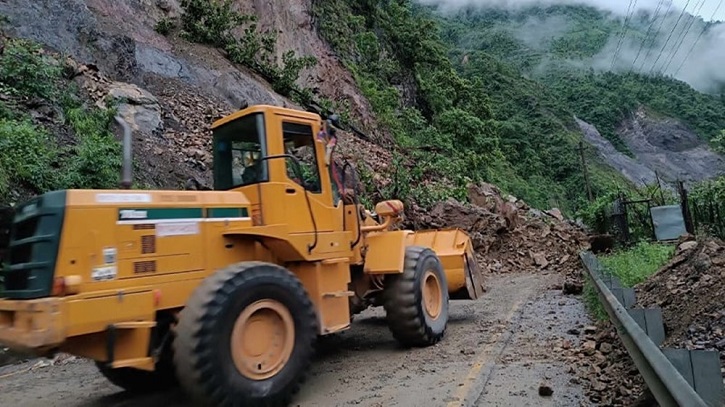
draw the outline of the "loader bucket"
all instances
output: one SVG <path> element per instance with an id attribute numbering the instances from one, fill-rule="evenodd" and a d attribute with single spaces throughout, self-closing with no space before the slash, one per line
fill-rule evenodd
<path id="1" fill-rule="evenodd" d="M 446 274 L 450 299 L 478 299 L 484 292 L 482 273 L 474 256 L 473 245 L 468 235 L 462 229 L 445 229 L 441 230 L 432 230 L 416 231 L 408 236 L 408 245 L 430 247 L 439 257 Z"/>

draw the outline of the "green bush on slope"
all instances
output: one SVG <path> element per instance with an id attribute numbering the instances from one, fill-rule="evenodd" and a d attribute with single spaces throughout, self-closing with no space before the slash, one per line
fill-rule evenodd
<path id="1" fill-rule="evenodd" d="M 184 31 L 183 36 L 191 41 L 215 46 L 225 51 L 231 61 L 248 67 L 264 77 L 273 87 L 276 92 L 288 96 L 292 95 L 292 91 L 303 92 L 306 90 L 294 85 L 301 71 L 317 64 L 316 58 L 309 56 L 297 57 L 293 51 L 287 51 L 283 55 L 280 62 L 277 57 L 275 47 L 276 39 L 274 34 L 257 31 L 256 16 L 242 14 L 234 10 L 232 0 L 182 0 L 181 5 L 184 11 L 181 17 L 181 25 Z M 167 33 L 170 29 L 169 22 L 158 28 Z M 237 36 L 233 31 L 243 26 L 243 35 Z"/>
<path id="2" fill-rule="evenodd" d="M 111 188 L 117 185 L 120 163 L 120 146 L 109 130 L 113 114 L 112 110 L 104 111 L 88 106 L 83 102 L 78 89 L 63 78 L 63 65 L 42 50 L 38 44 L 22 39 L 6 40 L 4 53 L 0 57 L 0 204 L 8 204 L 21 195 L 42 193 L 53 189 L 74 188 Z M 35 123 L 25 111 L 42 105 L 54 112 L 52 118 L 45 118 L 42 123 Z M 62 145 L 59 141 L 59 131 L 68 131 L 73 135 L 74 143 L 70 145 Z"/>
<path id="3" fill-rule="evenodd" d="M 613 254 L 598 257 L 600 261 L 613 275 L 618 277 L 625 287 L 633 287 L 642 282 L 655 273 L 671 259 L 676 248 L 670 244 L 651 243 L 643 241 L 630 248 Z M 587 278 L 584 293 L 584 297 L 588 308 L 600 320 L 606 319 L 606 313 L 602 306 L 592 282 Z"/>

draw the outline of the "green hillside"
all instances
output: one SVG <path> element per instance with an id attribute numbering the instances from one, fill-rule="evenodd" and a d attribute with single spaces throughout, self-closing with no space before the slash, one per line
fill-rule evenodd
<path id="1" fill-rule="evenodd" d="M 315 15 L 322 33 L 351 71 L 380 118 L 403 147 L 412 148 L 414 166 L 400 182 L 407 197 L 424 204 L 446 195 L 463 196 L 467 180 L 495 182 L 509 192 L 539 207 L 558 206 L 573 211 L 585 203 L 584 179 L 577 148 L 581 137 L 573 119 L 573 113 L 550 88 L 539 82 L 523 78 L 517 68 L 482 50 L 467 52 L 464 65 L 463 51 L 443 39 L 440 20 L 408 0 L 385 1 L 320 0 L 313 3 Z M 625 180 L 590 157 L 593 163 L 594 191 L 597 195 Z M 423 179 L 440 182 L 423 183 Z"/>
<path id="2" fill-rule="evenodd" d="M 552 6 L 547 8 L 533 7 L 516 11 L 493 9 L 484 10 L 469 8 L 443 18 L 436 18 L 441 26 L 441 37 L 449 45 L 464 52 L 483 50 L 497 58 L 512 65 L 523 73 L 536 75 L 538 66 L 555 60 L 590 58 L 599 53 L 614 35 L 618 35 L 622 24 L 611 15 L 590 7 L 580 6 Z M 422 9 L 430 16 L 436 16 L 433 7 Z M 555 64 L 558 69 L 564 68 L 563 64 Z M 546 72 L 550 72 L 553 66 L 547 66 Z"/>
<path id="3" fill-rule="evenodd" d="M 693 89 L 687 84 L 662 75 L 651 76 L 652 67 L 667 67 L 670 62 L 669 47 L 681 43 L 678 38 L 688 26 L 695 33 L 705 25 L 702 20 L 685 14 L 674 31 L 670 42 L 659 62 L 656 57 L 662 49 L 656 41 L 658 30 L 665 34 L 680 15 L 672 10 L 665 18 L 665 7 L 657 13 L 640 11 L 628 19 L 625 32 L 622 27 L 623 19 L 587 6 L 553 6 L 549 7 L 533 7 L 515 12 L 489 9 L 466 9 L 444 16 L 435 13 L 433 7 L 421 11 L 437 21 L 441 28 L 441 38 L 449 49 L 453 61 L 463 61 L 464 56 L 483 52 L 514 67 L 521 74 L 545 85 L 555 94 L 566 108 L 584 120 L 593 124 L 619 149 L 626 153 L 626 147 L 614 132 L 616 126 L 633 110 L 640 105 L 646 105 L 651 111 L 683 120 L 705 140 L 713 140 L 725 126 L 725 107 L 721 94 L 704 94 Z M 628 70 L 621 74 L 595 73 L 593 66 L 608 68 L 612 66 L 612 56 L 617 47 L 636 50 L 630 61 L 624 57 L 613 66 L 624 65 Z M 627 37 L 620 42 L 619 37 L 624 31 Z"/>

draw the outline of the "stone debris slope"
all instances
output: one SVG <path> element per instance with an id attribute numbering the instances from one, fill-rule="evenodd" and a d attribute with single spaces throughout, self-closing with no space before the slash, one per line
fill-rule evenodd
<path id="1" fill-rule="evenodd" d="M 679 348 L 717 350 L 721 355 L 721 363 L 725 362 L 725 302 L 725 242 L 707 238 L 697 241 L 690 236 L 682 239 L 673 258 L 654 275 L 636 287 L 638 306 L 662 308 L 667 338 L 662 346 Z M 615 328 L 607 321 L 603 321 L 594 326 L 585 328 L 580 332 L 569 332 L 583 339 L 581 345 L 574 348 L 568 338 L 563 339 L 560 346 L 563 357 L 570 362 L 580 378 L 588 383 L 586 393 L 589 400 L 599 405 L 651 405 L 653 401 L 644 382 L 617 335 Z M 725 377 L 725 363 L 722 368 Z"/>
<path id="2" fill-rule="evenodd" d="M 645 384 L 637 369 L 620 340 L 614 327 L 607 320 L 594 325 L 568 331 L 569 337 L 563 338 L 554 352 L 571 365 L 571 369 L 576 372 L 577 380 L 583 381 L 585 385 L 585 394 L 590 401 L 596 405 L 607 405 L 634 406 L 644 398 L 643 392 Z M 579 346 L 572 346 L 573 339 L 580 339 Z"/>
<path id="3" fill-rule="evenodd" d="M 96 105 L 103 108 L 117 102 L 119 115 L 130 125 L 134 135 L 134 156 L 142 163 L 135 180 L 147 187 L 176 189 L 190 186 L 203 189 L 212 187 L 212 166 L 211 123 L 235 111 L 227 102 L 189 84 L 157 75 L 147 75 L 145 88 L 131 83 L 114 81 L 92 65 L 80 64 L 69 58 L 65 61 L 74 71 L 74 79 Z M 347 159 L 355 166 L 363 165 L 375 174 L 373 181 L 379 189 L 388 182 L 386 162 L 391 162 L 391 153 L 378 145 L 345 132 L 341 137 L 336 154 L 338 165 Z"/>
<path id="4" fill-rule="evenodd" d="M 484 273 L 508 273 L 528 271 L 543 272 L 560 272 L 566 274 L 567 278 L 563 288 L 568 293 L 580 293 L 582 289 L 582 269 L 578 257 L 579 252 L 589 247 L 587 235 L 581 227 L 565 220 L 558 210 L 554 209 L 544 212 L 531 208 L 523 201 L 510 196 L 505 197 L 497 187 L 489 184 L 469 185 L 468 196 L 470 203 L 461 203 L 452 199 L 436 204 L 429 212 L 416 206 L 411 209 L 409 225 L 416 229 L 428 229 L 456 227 L 466 230 L 471 237 L 480 263 Z"/>
<path id="5" fill-rule="evenodd" d="M 642 307 L 658 307 L 662 309 L 666 332 L 666 340 L 663 346 L 702 350 L 716 350 L 720 352 L 721 368 L 725 377 L 725 242 L 717 239 L 705 238 L 697 240 L 689 237 L 680 243 L 673 259 L 648 280 L 636 287 L 638 302 Z"/>
<path id="6" fill-rule="evenodd" d="M 408 226 L 417 229 L 459 227 L 467 231 L 472 238 L 484 276 L 494 274 L 533 273 L 552 274 L 559 273 L 564 283 L 559 286 L 555 283 L 551 288 L 561 290 L 568 295 L 582 294 L 584 281 L 583 269 L 578 256 L 580 251 L 590 249 L 590 238 L 581 227 L 563 218 L 558 210 L 540 211 L 529 207 L 525 202 L 503 194 L 493 184 L 469 185 L 469 203 L 462 203 L 452 199 L 436 204 L 430 211 L 414 206 L 410 210 Z M 616 331 L 607 320 L 592 326 L 582 321 L 553 343 L 542 343 L 553 360 L 559 360 L 569 365 L 569 371 L 573 376 L 570 381 L 573 386 L 583 385 L 587 401 L 596 405 L 636 405 L 646 399 L 643 381 L 617 335 Z M 565 308 L 567 299 L 558 300 L 558 308 Z"/>

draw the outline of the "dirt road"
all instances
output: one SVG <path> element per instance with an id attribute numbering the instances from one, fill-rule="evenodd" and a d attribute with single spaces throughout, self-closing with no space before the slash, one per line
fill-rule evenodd
<path id="1" fill-rule="evenodd" d="M 557 361 L 552 351 L 555 342 L 567 336 L 567 330 L 583 326 L 589 322 L 582 305 L 577 298 L 568 298 L 552 287 L 561 283 L 561 275 L 508 274 L 488 278 L 486 283 L 489 290 L 479 302 L 452 302 L 449 330 L 441 343 L 430 348 L 407 350 L 399 348 L 386 327 L 382 310 L 369 310 L 357 317 L 352 330 L 321 340 L 319 354 L 304 385 L 292 405 L 305 406 L 506 406 L 510 405 L 573 406 L 587 405 L 575 378 L 570 377 L 569 367 Z M 0 405 L 17 407 L 32 406 L 121 406 L 148 407 L 162 405 L 184 406 L 184 395 L 175 392 L 133 398 L 108 382 L 86 360 L 72 359 L 44 367 L 36 361 L 0 368 Z M 539 396 L 539 387 L 542 382 L 553 389 L 553 395 L 546 397 Z M 575 345 L 578 338 L 568 337 Z"/>

